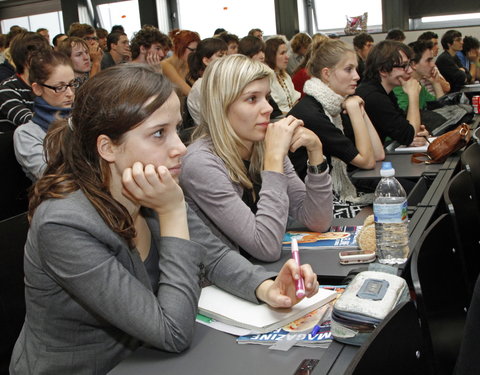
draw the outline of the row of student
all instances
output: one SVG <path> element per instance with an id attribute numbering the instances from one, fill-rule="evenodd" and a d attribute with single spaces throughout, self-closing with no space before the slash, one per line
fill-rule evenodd
<path id="1" fill-rule="evenodd" d="M 139 346 L 145 344 L 167 351 L 178 352 L 187 348 L 193 335 L 201 280 L 205 279 L 234 294 L 255 302 L 263 301 L 275 307 L 289 307 L 298 301 L 295 295 L 295 280 L 304 277 L 308 297 L 317 292 L 318 282 L 310 266 L 303 265 L 300 272 L 294 261 L 287 261 L 277 276 L 253 264 L 233 250 L 237 246 L 260 258 L 279 259 L 281 239 L 289 213 L 315 230 L 325 230 L 330 226 L 332 210 L 331 183 L 320 140 L 297 119 L 290 116 L 276 123 L 269 122 L 270 107 L 267 99 L 272 71 L 262 63 L 240 55 L 232 55 L 210 64 L 205 71 L 202 87 L 202 103 L 208 114 L 188 155 L 175 130 L 181 121 L 179 100 L 168 80 L 146 64 L 122 64 L 100 72 L 79 88 L 71 118 L 59 122 L 49 130 L 45 140 L 48 162 L 45 172 L 34 185 L 30 203 L 30 228 L 25 249 L 26 319 L 12 355 L 10 374 L 68 373 L 104 374 Z M 309 171 L 305 186 L 293 171 L 286 152 L 305 146 L 316 170 Z M 209 214 L 196 189 L 204 190 L 218 211 L 213 214 L 223 220 L 203 222 L 194 211 L 204 216 Z M 63 63 L 44 60 L 43 64 L 56 72 Z M 179 176 L 185 190 L 185 196 L 195 209 L 190 208 L 178 183 Z M 201 169 L 196 168 L 199 159 L 203 160 Z"/>

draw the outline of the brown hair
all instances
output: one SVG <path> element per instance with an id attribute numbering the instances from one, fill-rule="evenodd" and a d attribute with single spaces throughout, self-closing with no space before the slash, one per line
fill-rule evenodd
<path id="1" fill-rule="evenodd" d="M 256 37 L 252 36 L 246 36 L 240 40 L 238 48 L 238 53 L 242 54 L 251 58 L 255 55 L 260 52 L 265 52 L 265 42 L 262 40 Z"/>
<path id="2" fill-rule="evenodd" d="M 48 79 L 55 67 L 63 65 L 72 67 L 72 62 L 67 56 L 62 53 L 55 51 L 48 50 L 34 55 L 31 60 L 31 63 L 29 69 L 29 79 L 30 83 L 36 82 L 37 83 L 45 83 Z"/>
<path id="3" fill-rule="evenodd" d="M 413 54 L 411 48 L 400 42 L 392 40 L 384 40 L 374 46 L 367 57 L 364 76 L 365 80 L 372 80 L 381 81 L 380 71 L 388 73 L 392 71 L 395 64 L 399 64 L 402 62 L 401 51 L 405 54 L 408 59 L 411 59 Z"/>
<path id="4" fill-rule="evenodd" d="M 312 42 L 312 39 L 308 34 L 304 33 L 298 33 L 293 36 L 290 43 L 291 48 L 293 52 L 298 54 L 301 49 L 304 48 L 308 48 Z"/>
<path id="5" fill-rule="evenodd" d="M 73 47 L 78 45 L 82 45 L 87 51 L 88 52 L 89 51 L 89 47 L 87 43 L 84 39 L 77 37 L 69 37 L 60 42 L 58 46 L 58 51 L 64 54 L 70 58 L 71 58 L 72 50 Z"/>
<path id="6" fill-rule="evenodd" d="M 268 39 L 265 43 L 266 46 L 265 51 L 265 62 L 271 69 L 275 70 L 276 66 L 276 55 L 278 50 L 281 45 L 286 44 L 285 40 L 279 37 L 275 37 Z M 281 74 L 285 72 L 280 72 L 280 74 Z"/>
<path id="7" fill-rule="evenodd" d="M 19 74 L 23 74 L 27 65 L 29 65 L 29 62 L 34 53 L 51 49 L 48 43 L 44 37 L 36 33 L 32 32 L 28 32 L 24 33 L 20 33 L 12 40 L 10 48 L 10 55 L 16 68 L 16 70 Z"/>
<path id="8" fill-rule="evenodd" d="M 115 144 L 121 144 L 125 133 L 138 126 L 144 121 L 167 100 L 173 91 L 170 81 L 146 64 L 129 63 L 116 65 L 99 73 L 85 83 L 77 92 L 71 120 L 61 122 L 47 133 L 44 144 L 47 162 L 47 167 L 44 174 L 33 187 L 30 198 L 29 217 L 33 216 L 35 210 L 43 201 L 53 198 L 60 199 L 79 189 L 82 191 L 108 226 L 126 240 L 132 248 L 136 234 L 132 219 L 126 208 L 113 198 L 109 189 L 110 179 L 110 170 L 107 162 L 99 156 L 97 149 L 97 138 L 101 135 L 107 135 Z"/>

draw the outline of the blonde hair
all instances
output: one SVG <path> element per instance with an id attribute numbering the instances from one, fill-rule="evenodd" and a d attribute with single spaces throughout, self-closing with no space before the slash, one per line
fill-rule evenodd
<path id="1" fill-rule="evenodd" d="M 233 182 L 238 183 L 245 189 L 253 189 L 253 180 L 259 175 L 263 168 L 263 153 L 264 147 L 263 142 L 255 142 L 253 148 L 248 172 L 240 155 L 240 149 L 245 147 L 241 139 L 237 136 L 228 119 L 228 113 L 230 106 L 242 93 L 247 85 L 254 81 L 265 78 L 270 79 L 274 72 L 265 64 L 251 59 L 246 56 L 237 54 L 228 56 L 218 60 L 208 66 L 204 74 L 201 86 L 201 95 L 202 121 L 192 135 L 193 139 L 209 137 L 213 145 L 213 152 L 225 162 L 229 176 Z"/>
<path id="2" fill-rule="evenodd" d="M 319 43 L 315 43 L 312 49 L 312 53 L 306 67 L 310 76 L 322 79 L 321 72 L 323 68 L 334 68 L 345 55 L 350 52 L 354 54 L 355 52 L 352 46 L 338 39 L 329 39 Z"/>

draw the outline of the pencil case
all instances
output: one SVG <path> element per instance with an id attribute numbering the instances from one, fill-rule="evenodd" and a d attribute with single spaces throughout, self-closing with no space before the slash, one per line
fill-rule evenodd
<path id="1" fill-rule="evenodd" d="M 383 272 L 373 271 L 365 271 L 357 274 L 336 302 L 332 311 L 331 328 L 332 336 L 338 341 L 348 344 L 360 346 L 365 341 L 375 328 L 398 303 L 409 300 L 409 294 L 408 287 L 404 279 L 395 275 Z"/>

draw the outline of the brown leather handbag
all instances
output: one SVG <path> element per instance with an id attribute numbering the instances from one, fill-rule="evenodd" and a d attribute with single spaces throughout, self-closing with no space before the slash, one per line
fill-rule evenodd
<path id="1" fill-rule="evenodd" d="M 444 134 L 438 137 L 428 146 L 427 153 L 417 153 L 412 155 L 412 162 L 417 163 L 423 163 L 427 164 L 442 163 L 446 160 L 448 156 L 462 148 L 470 141 L 471 135 L 470 127 L 467 124 L 463 123 L 455 129 Z M 427 157 L 427 159 L 419 159 L 419 157 Z"/>

